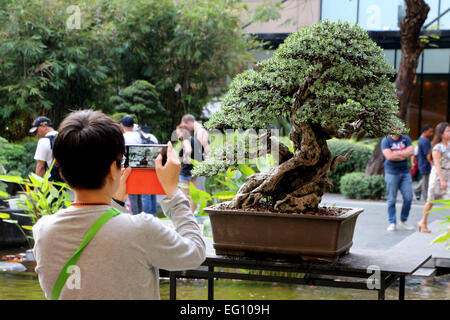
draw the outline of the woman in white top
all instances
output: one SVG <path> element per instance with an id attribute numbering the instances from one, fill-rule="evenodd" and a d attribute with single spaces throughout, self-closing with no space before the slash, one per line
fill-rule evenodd
<path id="1" fill-rule="evenodd" d="M 433 140 L 432 156 L 433 162 L 433 166 L 430 174 L 427 200 L 430 201 L 441 199 L 449 199 L 450 197 L 448 194 L 450 183 L 450 127 L 448 123 L 441 123 L 436 126 L 434 139 Z M 429 209 L 430 211 L 434 203 L 427 202 L 424 207 L 423 212 L 423 216 L 421 220 L 418 224 L 418 231 L 430 233 L 430 231 L 427 226 L 427 220 Z"/>

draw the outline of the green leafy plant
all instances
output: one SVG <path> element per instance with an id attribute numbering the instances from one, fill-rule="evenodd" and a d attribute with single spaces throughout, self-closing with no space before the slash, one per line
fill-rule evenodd
<path id="1" fill-rule="evenodd" d="M 23 216 L 29 218 L 31 225 L 20 225 L 18 220 L 13 219 L 10 214 L 0 212 L 0 219 L 7 223 L 11 223 L 16 225 L 24 235 L 31 249 L 33 245 L 33 238 L 31 232 L 32 227 L 42 216 L 54 214 L 61 209 L 70 206 L 72 198 L 68 192 L 69 188 L 65 183 L 57 182 L 53 182 L 48 179 L 51 168 L 41 177 L 33 173 L 26 178 L 15 176 L 0 175 L 0 181 L 10 182 L 19 184 L 23 187 L 24 193 L 20 195 L 17 205 L 25 213 L 12 213 L 12 215 L 19 216 Z M 6 192 L 0 191 L 0 196 L 8 196 Z"/>
<path id="2" fill-rule="evenodd" d="M 350 151 L 353 150 L 353 151 L 349 158 L 346 162 L 339 163 L 335 170 L 328 173 L 328 177 L 333 184 L 333 188 L 329 188 L 331 192 L 340 192 L 340 181 L 343 176 L 348 173 L 364 171 L 367 164 L 371 156 L 373 149 L 367 146 L 352 140 L 336 139 L 332 139 L 327 142 L 328 146 L 332 155 L 337 156 L 341 154 L 345 154 Z"/>
<path id="3" fill-rule="evenodd" d="M 233 199 L 240 187 L 244 182 L 247 177 L 255 173 L 255 171 L 249 165 L 242 164 L 236 169 L 229 168 L 226 172 L 220 172 L 214 177 L 214 181 L 210 181 L 207 188 L 211 192 L 200 190 L 191 182 L 189 186 L 190 195 L 189 196 L 194 202 L 198 206 L 199 216 L 206 216 L 203 209 L 209 205 L 215 204 Z M 195 164 L 193 165 L 198 165 L 198 161 L 192 160 Z"/>
<path id="4" fill-rule="evenodd" d="M 367 176 L 362 172 L 354 172 L 346 174 L 341 178 L 340 183 L 340 190 L 342 194 L 349 198 L 358 199 L 380 199 L 385 195 L 386 191 L 386 187 L 383 175 L 379 175 Z"/>
<path id="5" fill-rule="evenodd" d="M 154 85 L 144 80 L 137 80 L 127 87 L 119 91 L 118 96 L 112 96 L 110 99 L 111 104 L 115 105 L 115 108 L 117 112 L 135 115 L 139 125 L 149 125 L 153 128 L 152 132 L 160 136 L 161 132 L 159 132 L 159 124 L 161 116 L 165 114 L 165 110 L 162 106 L 159 99 L 159 95 Z"/>
<path id="6" fill-rule="evenodd" d="M 36 148 L 37 142 L 37 138 L 27 138 L 19 142 L 15 143 L 9 143 L 5 138 L 0 137 L 0 174 L 16 175 L 17 172 L 24 177 L 30 173 L 34 171 L 36 161 L 34 159 L 34 153 Z"/>
<path id="7" fill-rule="evenodd" d="M 445 245 L 448 250 L 450 250 L 450 216 L 443 216 L 444 220 L 439 223 L 447 227 L 445 231 L 444 229 L 441 234 L 432 241 L 432 243 L 440 243 L 445 242 Z M 442 204 L 445 206 L 434 208 L 428 211 L 427 214 L 438 211 L 445 210 L 449 210 L 450 208 L 450 199 L 445 199 L 443 200 L 438 200 L 430 201 L 431 203 L 436 204 Z"/>

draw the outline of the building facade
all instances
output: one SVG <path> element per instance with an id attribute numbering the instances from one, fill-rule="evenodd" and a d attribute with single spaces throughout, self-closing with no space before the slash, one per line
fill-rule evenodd
<path id="1" fill-rule="evenodd" d="M 353 24 L 357 24 L 368 31 L 370 37 L 384 50 L 387 61 L 397 70 L 400 64 L 401 50 L 399 32 L 400 20 L 405 16 L 405 4 L 403 0 L 287 0 L 282 4 L 281 19 L 267 24 L 251 26 L 248 31 L 271 43 L 272 48 L 276 48 L 291 32 L 325 19 L 333 21 L 346 21 Z M 450 121 L 450 94 L 449 90 L 450 78 L 450 0 L 425 0 L 430 7 L 427 20 L 423 26 L 434 35 L 425 39 L 429 42 L 420 58 L 415 77 L 415 88 L 408 108 L 407 121 L 412 139 L 417 139 L 420 135 L 420 128 L 425 124 L 437 125 L 440 121 Z M 293 19 L 296 23 L 290 23 Z"/>

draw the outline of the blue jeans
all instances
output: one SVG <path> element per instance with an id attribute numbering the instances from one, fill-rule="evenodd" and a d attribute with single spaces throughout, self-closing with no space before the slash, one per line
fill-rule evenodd
<path id="1" fill-rule="evenodd" d="M 144 212 L 156 216 L 157 206 L 157 200 L 156 195 L 143 195 L 141 196 L 142 204 L 142 208 Z"/>
<path id="2" fill-rule="evenodd" d="M 396 223 L 396 202 L 398 191 L 399 189 L 403 198 L 403 202 L 401 212 L 401 221 L 405 222 L 408 218 L 413 198 L 412 179 L 410 173 L 393 174 L 385 173 L 385 180 L 387 187 L 387 197 L 388 215 L 389 223 Z"/>
<path id="3" fill-rule="evenodd" d="M 133 215 L 138 214 L 142 212 L 142 208 L 141 195 L 139 194 L 130 194 L 128 196 L 130 203 L 131 207 L 131 211 Z"/>

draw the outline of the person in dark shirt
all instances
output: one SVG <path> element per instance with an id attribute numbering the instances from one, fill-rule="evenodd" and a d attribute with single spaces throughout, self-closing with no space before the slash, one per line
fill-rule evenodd
<path id="1" fill-rule="evenodd" d="M 400 226 L 407 230 L 413 230 L 414 228 L 406 223 L 408 218 L 413 198 L 412 181 L 408 165 L 408 158 L 414 155 L 414 149 L 410 137 L 405 135 L 392 134 L 382 139 L 381 148 L 384 158 L 385 176 L 385 180 L 387 188 L 387 195 L 388 215 L 389 225 L 387 229 L 389 231 L 396 231 L 396 201 L 399 189 L 403 198 Z"/>
<path id="2" fill-rule="evenodd" d="M 422 127 L 422 133 L 418 140 L 418 149 L 417 154 L 418 166 L 419 172 L 422 178 L 417 186 L 414 190 L 416 195 L 420 193 L 425 201 L 427 201 L 427 197 L 429 176 L 431 171 L 432 162 L 431 155 L 431 144 L 430 140 L 433 136 L 434 130 L 432 126 L 427 124 Z"/>

